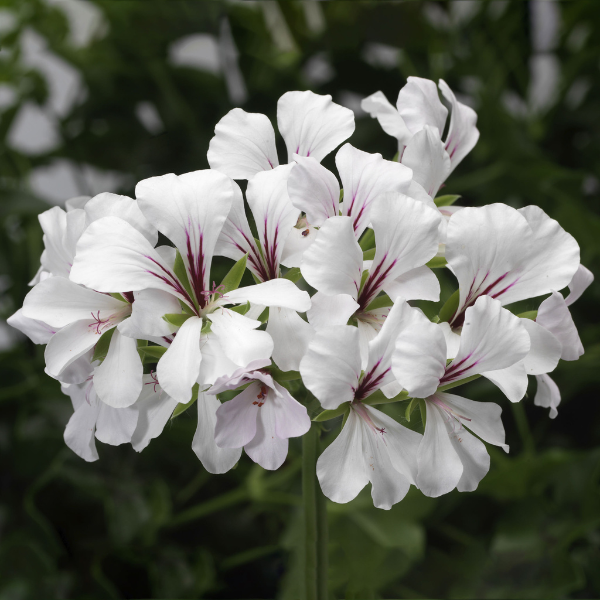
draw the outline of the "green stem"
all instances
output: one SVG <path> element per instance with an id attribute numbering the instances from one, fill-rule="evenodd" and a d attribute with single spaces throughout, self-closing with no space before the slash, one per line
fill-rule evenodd
<path id="1" fill-rule="evenodd" d="M 511 403 L 511 407 L 523 445 L 524 452 L 528 454 L 534 454 L 535 450 L 535 445 L 524 408 L 522 403 Z"/>
<path id="2" fill-rule="evenodd" d="M 316 465 L 319 447 L 319 425 L 313 424 L 310 430 L 303 437 L 303 469 L 302 476 L 303 494 L 305 546 L 305 600 L 327 600 L 327 579 L 328 565 L 327 542 L 327 520 L 325 499 L 319 488 L 316 473 Z"/>

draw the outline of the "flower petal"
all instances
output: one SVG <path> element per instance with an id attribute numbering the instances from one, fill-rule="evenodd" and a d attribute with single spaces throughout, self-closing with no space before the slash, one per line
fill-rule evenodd
<path id="1" fill-rule="evenodd" d="M 572 280 L 569 284 L 570 293 L 565 300 L 567 306 L 569 306 L 579 299 L 584 292 L 594 280 L 594 275 L 587 268 L 580 264 Z"/>
<path id="2" fill-rule="evenodd" d="M 99 457 L 96 449 L 94 436 L 96 421 L 100 403 L 95 399 L 95 394 L 86 401 L 85 397 L 86 393 L 92 385 L 90 382 L 82 386 L 71 385 L 62 387 L 63 392 L 70 395 L 75 405 L 75 397 L 80 396 L 78 404 L 65 429 L 64 436 L 64 440 L 67 446 L 79 456 L 88 462 L 96 461 Z"/>
<path id="3" fill-rule="evenodd" d="M 437 128 L 425 125 L 423 129 L 417 132 L 409 141 L 402 156 L 402 164 L 413 170 L 413 180 L 423 187 L 429 196 L 434 198 L 443 183 L 451 172 L 451 160 L 442 143 L 440 132 Z"/>
<path id="4" fill-rule="evenodd" d="M 349 109 L 332 102 L 332 97 L 328 95 L 318 95 L 310 91 L 294 91 L 285 93 L 278 101 L 277 108 L 277 120 L 279 130 L 286 144 L 288 155 L 288 162 L 292 162 L 294 154 L 304 157 L 313 157 L 319 162 L 352 134 L 355 128 L 354 113 Z"/>
<path id="5" fill-rule="evenodd" d="M 422 266 L 411 270 L 393 279 L 387 278 L 382 287 L 385 293 L 391 298 L 401 297 L 407 300 L 425 300 L 438 302 L 440 298 L 440 286 L 438 278 L 433 271 L 426 266 Z"/>
<path id="6" fill-rule="evenodd" d="M 138 417 L 138 411 L 132 406 L 125 408 L 115 408 L 107 405 L 98 399 L 99 405 L 99 409 L 96 424 L 96 431 L 95 435 L 98 440 L 104 443 L 115 446 L 130 442 L 137 425 Z"/>
<path id="7" fill-rule="evenodd" d="M 317 461 L 317 476 L 325 496 L 336 503 L 346 503 L 354 499 L 370 480 L 366 471 L 363 449 L 363 431 L 360 418 L 356 415 L 355 411 L 351 410 L 339 436 L 329 445 Z"/>
<path id="8" fill-rule="evenodd" d="M 256 423 L 256 434 L 250 442 L 244 445 L 244 449 L 250 458 L 265 469 L 270 470 L 276 470 L 281 466 L 287 457 L 288 447 L 288 438 L 283 439 L 277 436 L 276 431 L 276 417 L 277 411 L 269 397 L 262 407 L 259 408 Z"/>
<path id="9" fill-rule="evenodd" d="M 253 383 L 232 399 L 222 404 L 216 412 L 215 442 L 221 448 L 241 448 L 250 442 L 255 436 L 257 432 L 257 419 L 260 408 L 254 403 L 260 390 L 259 384 Z"/>
<path id="10" fill-rule="evenodd" d="M 318 292 L 311 297 L 311 308 L 306 312 L 309 323 L 316 329 L 325 327 L 339 325 L 346 325 L 351 316 L 354 314 L 359 307 L 358 303 L 348 294 L 339 294 L 331 296 L 327 296 L 320 292 Z"/>
<path id="11" fill-rule="evenodd" d="M 519 362 L 506 368 L 498 370 L 484 372 L 480 374 L 494 383 L 506 396 L 512 402 L 518 402 L 523 398 L 526 392 L 528 383 L 527 373 L 524 366 L 523 361 Z"/>
<path id="12" fill-rule="evenodd" d="M 276 151 L 274 130 L 268 118 L 264 114 L 248 113 L 239 108 L 234 108 L 218 122 L 215 128 L 215 136 L 211 139 L 207 156 L 211 168 L 222 172 L 234 179 L 249 179 L 259 172 L 271 169 L 279 165 Z"/>
<path id="13" fill-rule="evenodd" d="M 24 300 L 23 311 L 23 316 L 32 319 L 42 321 L 54 327 L 63 327 L 69 324 L 82 319 L 104 321 L 116 313 L 130 312 L 127 304 L 110 296 L 82 287 L 62 277 L 51 277 L 42 281 L 32 288 Z"/>
<path id="14" fill-rule="evenodd" d="M 452 108 L 449 129 L 445 143 L 445 147 L 450 157 L 453 170 L 473 148 L 476 144 L 479 138 L 479 132 L 476 126 L 477 119 L 477 115 L 474 110 L 464 104 L 458 102 L 453 92 L 444 80 L 439 79 L 439 87 L 443 95 L 450 104 Z"/>
<path id="15" fill-rule="evenodd" d="M 256 330 L 262 323 L 248 318 L 228 309 L 221 309 L 208 315 L 212 323 L 211 329 L 218 340 L 226 356 L 239 366 L 246 366 L 253 360 L 269 358 L 273 351 L 273 340 L 267 332 Z"/>
<path id="16" fill-rule="evenodd" d="M 274 347 L 272 357 L 279 368 L 284 371 L 298 370 L 300 362 L 306 352 L 314 333 L 313 327 L 301 318 L 294 309 L 272 307 L 270 311 L 266 331 L 273 339 Z"/>
<path id="17" fill-rule="evenodd" d="M 166 314 L 176 314 L 181 313 L 181 305 L 175 296 L 162 290 L 152 289 L 147 289 L 134 293 L 134 301 L 132 305 L 132 313 L 130 319 L 128 319 L 133 327 L 147 335 L 156 337 L 169 336 L 176 330 L 176 327 L 165 321 L 162 317 Z"/>
<path id="18" fill-rule="evenodd" d="M 435 127 L 440 131 L 444 130 L 448 110 L 440 101 L 436 85 L 433 81 L 417 77 L 408 77 L 406 85 L 401 89 L 397 102 L 397 107 L 400 115 L 409 130 L 413 135 L 428 125 Z"/>
<path id="19" fill-rule="evenodd" d="M 156 371 L 158 380 L 164 391 L 171 397 L 181 403 L 186 403 L 191 399 L 192 389 L 198 378 L 202 359 L 200 348 L 201 331 L 203 324 L 202 319 L 194 316 L 185 321 L 178 331 L 173 341 L 165 353 L 158 362 Z"/>
<path id="20" fill-rule="evenodd" d="M 106 404 L 115 408 L 127 407 L 135 403 L 142 390 L 143 365 L 137 350 L 137 340 L 124 336 L 116 329 L 111 339 L 107 355 L 102 363 L 94 371 L 94 386 L 99 399 Z"/>
<path id="21" fill-rule="evenodd" d="M 284 439 L 301 436 L 307 433 L 311 426 L 311 421 L 306 408 L 292 397 L 288 390 L 279 384 L 275 383 L 275 389 L 280 395 L 268 400 L 273 403 L 273 407 L 275 418 L 275 433 L 280 439 Z"/>
<path id="22" fill-rule="evenodd" d="M 318 399 L 324 409 L 334 409 L 344 402 L 353 401 L 361 371 L 361 362 L 358 341 L 358 332 L 356 328 L 348 326 L 325 327 L 318 331 L 309 345 L 308 350 L 300 364 L 300 371 L 304 384 Z"/>
<path id="23" fill-rule="evenodd" d="M 201 387 L 208 385 L 212 385 L 220 376 L 230 375 L 240 367 L 227 357 L 217 337 L 211 331 L 207 334 L 202 334 L 200 344 L 202 359 L 200 367 L 200 372 L 197 380 Z"/>
<path id="24" fill-rule="evenodd" d="M 233 468 L 240 459 L 242 448 L 220 448 L 215 441 L 215 429 L 217 421 L 216 413 L 221 403 L 215 396 L 199 393 L 197 404 L 198 408 L 198 423 L 192 444 L 192 448 L 206 470 L 212 474 L 222 474 Z"/>
<path id="25" fill-rule="evenodd" d="M 358 239 L 370 222 L 371 206 L 374 200 L 383 193 L 390 192 L 407 193 L 410 186 L 412 175 L 410 169 L 400 163 L 384 160 L 380 154 L 370 154 L 359 150 L 346 143 L 336 154 L 336 163 L 344 191 L 344 198 L 342 204 L 342 215 L 352 217 L 353 228 Z"/>
<path id="26" fill-rule="evenodd" d="M 549 415 L 552 420 L 558 415 L 557 406 L 560 404 L 561 400 L 560 390 L 554 381 L 546 374 L 536 375 L 537 389 L 534 399 L 534 405 L 551 409 Z"/>
<path id="27" fill-rule="evenodd" d="M 219 302 L 219 304 L 243 304 L 247 302 L 254 304 L 259 304 L 266 307 L 276 307 L 287 308 L 301 312 L 307 311 L 311 305 L 310 297 L 306 291 L 300 289 L 289 280 L 280 278 L 271 280 L 258 284 L 244 287 L 228 292 Z"/>
<path id="28" fill-rule="evenodd" d="M 450 435 L 451 442 L 463 465 L 463 471 L 461 477 L 456 486 L 459 492 L 469 492 L 473 491 L 477 488 L 479 483 L 489 471 L 490 465 L 490 458 L 485 446 L 482 442 L 466 430 L 461 431 Z"/>
<path id="29" fill-rule="evenodd" d="M 314 242 L 304 254 L 301 268 L 302 274 L 307 282 L 321 292 L 329 296 L 340 294 L 347 294 L 356 300 L 360 286 L 362 273 L 362 251 L 355 238 L 351 219 L 347 217 L 332 217 L 323 224 Z"/>
<path id="30" fill-rule="evenodd" d="M 284 248 L 280 260 L 281 264 L 289 268 L 300 267 L 304 253 L 312 244 L 316 238 L 319 229 L 310 226 L 301 229 L 293 227 L 286 238 Z"/>
<path id="31" fill-rule="evenodd" d="M 164 428 L 178 404 L 176 400 L 168 396 L 151 375 L 144 375 L 142 391 L 134 407 L 138 413 L 137 425 L 131 439 L 132 446 L 138 453 L 147 447 L 151 440 L 159 436 L 162 432 Z"/>
<path id="32" fill-rule="evenodd" d="M 562 349 L 561 342 L 547 329 L 540 324 L 528 319 L 522 319 L 522 323 L 530 336 L 531 346 L 530 351 L 523 360 L 523 364 L 528 375 L 536 375 L 550 372 L 555 369 L 561 356 Z"/>
<path id="33" fill-rule="evenodd" d="M 390 103 L 382 92 L 379 91 L 365 98 L 361 102 L 361 108 L 372 117 L 377 119 L 385 133 L 398 139 L 399 149 L 401 150 L 412 136 L 397 109 Z"/>
<path id="34" fill-rule="evenodd" d="M 214 170 L 201 170 L 177 176 L 172 174 L 146 179 L 136 185 L 136 194 L 140 208 L 148 220 L 173 242 L 180 252 L 189 274 L 190 283 L 200 304 L 203 305 L 202 292 L 210 289 L 210 268 L 215 246 L 233 202 L 234 192 L 233 182 L 226 175 Z"/>
<path id="35" fill-rule="evenodd" d="M 553 291 L 550 297 L 543 301 L 539 308 L 536 323 L 548 330 L 562 344 L 561 357 L 563 360 L 574 361 L 584 354 L 584 350 L 578 332 L 566 302 L 560 293 Z"/>
<path id="36" fill-rule="evenodd" d="M 315 158 L 295 156 L 294 159 L 296 163 L 289 176 L 288 183 L 288 192 L 290 200 L 295 207 L 306 214 L 308 223 L 313 226 L 320 227 L 326 219 L 339 215 L 340 186 L 334 174 L 320 164 Z"/>
<path id="37" fill-rule="evenodd" d="M 377 245 L 375 256 L 369 271 L 369 275 L 360 293 L 358 302 L 365 309 L 388 281 L 392 281 L 404 274 L 418 267 L 424 266 L 427 261 L 434 257 L 438 249 L 438 229 L 441 219 L 438 211 L 429 207 L 418 201 L 401 194 L 383 194 L 374 202 L 371 217 Z"/>
<path id="38" fill-rule="evenodd" d="M 56 333 L 56 329 L 39 320 L 27 318 L 23 314 L 23 309 L 21 308 L 7 319 L 7 323 L 12 327 L 24 334 L 35 344 L 47 344 L 54 333 Z"/>
<path id="39" fill-rule="evenodd" d="M 449 492 L 457 486 L 463 474 L 463 464 L 450 439 L 450 435 L 454 432 L 446 423 L 445 413 L 431 402 L 427 400 L 427 417 L 424 435 L 419 447 L 417 462 L 418 466 L 417 487 L 428 497 L 438 497 Z"/>
<path id="40" fill-rule="evenodd" d="M 293 165 L 283 165 L 273 170 L 259 173 L 249 181 L 246 196 L 256 224 L 265 264 L 267 277 L 264 279 L 272 279 L 277 277 L 279 272 L 279 264 L 286 240 L 292 228 L 296 225 L 300 212 L 292 203 L 287 193 L 287 181 Z"/>

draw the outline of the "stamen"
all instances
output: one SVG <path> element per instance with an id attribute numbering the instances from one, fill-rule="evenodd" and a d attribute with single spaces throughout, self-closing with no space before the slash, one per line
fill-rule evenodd
<path id="1" fill-rule="evenodd" d="M 145 385 L 154 385 L 153 392 L 156 392 L 156 386 L 160 384 L 157 378 L 156 374 L 154 370 L 151 370 L 150 374 L 153 380 L 154 381 L 148 382 L 146 382 Z"/>
<path id="2" fill-rule="evenodd" d="M 94 315 L 93 311 L 92 313 L 91 311 L 92 318 L 93 318 L 95 322 L 91 324 L 88 325 L 88 327 L 96 328 L 96 334 L 100 335 L 101 333 L 100 329 L 102 325 L 104 325 L 110 322 L 110 318 L 103 320 L 101 320 L 99 315 L 101 311 L 97 311 L 97 315 Z"/>

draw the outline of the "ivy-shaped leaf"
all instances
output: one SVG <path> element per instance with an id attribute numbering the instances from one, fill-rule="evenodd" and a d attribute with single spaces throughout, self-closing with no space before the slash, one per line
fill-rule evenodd
<path id="1" fill-rule="evenodd" d="M 229 308 L 229 310 L 231 310 L 239 314 L 244 315 L 250 310 L 251 306 L 249 300 L 247 303 Z"/>
<path id="2" fill-rule="evenodd" d="M 168 323 L 173 325 L 179 327 L 185 323 L 192 315 L 185 313 L 167 313 L 162 316 L 162 319 Z"/>
<path id="3" fill-rule="evenodd" d="M 295 283 L 299 280 L 302 276 L 300 268 L 296 267 L 294 267 L 289 269 L 283 277 Z"/>
<path id="4" fill-rule="evenodd" d="M 447 266 L 447 260 L 443 257 L 435 257 L 425 264 L 427 265 L 426 266 L 432 269 L 441 268 L 443 268 Z"/>
<path id="5" fill-rule="evenodd" d="M 440 322 L 448 322 L 453 317 L 456 312 L 458 308 L 460 298 L 459 291 L 460 290 L 456 290 L 448 299 L 442 307 L 439 313 Z"/>
<path id="6" fill-rule="evenodd" d="M 246 254 L 235 263 L 224 278 L 221 283 L 224 289 L 223 293 L 225 294 L 230 291 L 237 289 L 239 286 L 246 268 L 248 254 Z"/>
<path id="7" fill-rule="evenodd" d="M 445 195 L 437 197 L 434 201 L 437 207 L 450 206 L 457 200 L 462 197 L 459 195 Z"/>
<path id="8" fill-rule="evenodd" d="M 192 389 L 192 396 L 189 402 L 185 403 L 179 403 L 176 407 L 172 414 L 171 419 L 173 419 L 178 416 L 184 412 L 196 402 L 198 398 L 199 384 L 196 383 Z"/>
<path id="9" fill-rule="evenodd" d="M 317 422 L 321 422 L 333 419 L 339 416 L 347 413 L 350 409 L 350 402 L 345 402 L 335 409 L 331 410 L 325 410 L 320 413 L 315 417 L 311 420 Z"/>
<path id="10" fill-rule="evenodd" d="M 194 298 L 186 267 L 179 251 L 177 250 L 173 269 L 174 273 L 192 299 Z"/>
<path id="11" fill-rule="evenodd" d="M 381 308 L 393 306 L 393 302 L 387 294 L 382 294 L 376 298 L 367 306 L 366 311 L 369 311 Z"/>
<path id="12" fill-rule="evenodd" d="M 96 344 L 94 348 L 92 362 L 98 360 L 103 361 L 106 356 L 108 352 L 111 340 L 115 330 L 115 328 L 111 328 L 111 329 L 103 333 Z"/>

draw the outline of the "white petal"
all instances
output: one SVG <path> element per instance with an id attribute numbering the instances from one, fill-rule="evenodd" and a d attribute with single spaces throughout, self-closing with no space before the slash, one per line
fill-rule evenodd
<path id="1" fill-rule="evenodd" d="M 443 95 L 451 105 L 451 116 L 449 128 L 445 143 L 445 147 L 450 157 L 452 165 L 453 170 L 473 148 L 476 144 L 479 138 L 479 132 L 476 126 L 477 119 L 477 115 L 473 109 L 457 101 L 455 95 L 445 81 L 440 79 L 439 83 L 439 87 Z"/>
<path id="2" fill-rule="evenodd" d="M 143 365 L 137 350 L 137 340 L 123 336 L 117 328 L 112 336 L 108 352 L 103 362 L 94 371 L 94 385 L 99 399 L 107 405 L 117 408 L 127 407 L 134 404 L 142 390 Z"/>
<path id="3" fill-rule="evenodd" d="M 580 264 L 572 280 L 569 284 L 570 293 L 565 300 L 568 307 L 582 296 L 583 292 L 584 292 L 594 280 L 594 275 L 587 268 Z"/>
<path id="4" fill-rule="evenodd" d="M 536 378 L 538 387 L 534 399 L 534 404 L 541 407 L 550 408 L 550 418 L 554 419 L 557 415 L 557 407 L 560 403 L 561 399 L 560 390 L 554 381 L 546 374 L 536 376 Z"/>
<path id="5" fill-rule="evenodd" d="M 247 220 L 242 192 L 237 183 L 232 182 L 234 193 L 231 208 L 220 234 L 215 247 L 215 254 L 227 257 L 237 261 L 247 254 L 247 268 L 262 281 L 268 279 L 263 260 Z"/>
<path id="6" fill-rule="evenodd" d="M 557 292 L 553 291 L 550 297 L 543 301 L 539 307 L 536 322 L 546 329 L 556 337 L 562 345 L 561 358 L 565 360 L 573 361 L 578 359 L 584 352 L 583 346 L 580 339 L 578 332 L 567 305 L 562 295 Z"/>
<path id="7" fill-rule="evenodd" d="M 401 194 L 383 194 L 373 204 L 371 219 L 377 244 L 375 257 L 369 271 L 369 275 L 360 293 L 359 302 L 364 309 L 387 283 L 416 268 L 422 266 L 437 254 L 438 247 L 438 229 L 441 218 L 438 211 L 429 207 L 418 201 Z"/>
<path id="8" fill-rule="evenodd" d="M 93 373 L 95 367 L 90 363 L 93 356 L 93 349 L 91 349 L 72 362 L 59 373 L 61 374 L 55 378 L 63 384 L 80 384 L 91 379 L 90 377 Z"/>
<path id="9" fill-rule="evenodd" d="M 383 193 L 390 192 L 406 193 L 409 188 L 412 176 L 410 169 L 396 162 L 384 160 L 380 154 L 370 154 L 359 150 L 346 143 L 336 154 L 336 163 L 344 191 L 344 196 L 342 204 L 342 215 L 352 217 L 353 225 L 357 238 L 362 234 L 370 221 L 371 206 L 374 200 Z"/>
<path id="10" fill-rule="evenodd" d="M 412 397 L 425 398 L 435 392 L 445 371 L 447 350 L 445 338 L 442 328 L 424 319 L 424 321 L 410 325 L 400 333 L 396 341 L 395 348 L 392 358 L 392 371 L 397 380 L 408 392 Z"/>
<path id="11" fill-rule="evenodd" d="M 354 499 L 370 480 L 366 471 L 363 450 L 363 434 L 360 417 L 356 415 L 355 411 L 351 410 L 347 420 L 339 436 L 330 444 L 317 461 L 317 476 L 325 496 L 336 503 L 346 503 Z"/>
<path id="12" fill-rule="evenodd" d="M 314 333 L 313 327 L 301 318 L 294 309 L 272 307 L 269 312 L 269 318 L 266 330 L 273 340 L 274 346 L 272 357 L 279 368 L 284 371 L 298 370 L 300 362 L 306 352 Z"/>
<path id="13" fill-rule="evenodd" d="M 158 240 L 158 234 L 156 229 L 146 218 L 142 213 L 137 202 L 129 197 L 110 193 L 101 193 L 96 196 L 87 202 L 84 209 L 87 219 L 87 225 L 103 217 L 112 216 L 120 218 L 124 220 L 130 224 L 146 238 L 152 246 L 155 246 Z"/>
<path id="14" fill-rule="evenodd" d="M 28 318 L 23 315 L 23 309 L 21 308 L 7 319 L 7 323 L 12 327 L 18 330 L 27 336 L 34 344 L 47 344 L 54 333 L 56 333 L 56 329 L 47 324 L 42 321 Z"/>
<path id="15" fill-rule="evenodd" d="M 339 294 L 331 296 L 327 296 L 320 292 L 318 292 L 311 297 L 311 307 L 307 312 L 307 317 L 310 323 L 316 330 L 325 327 L 339 325 L 346 325 L 351 316 L 354 314 L 359 307 L 358 303 L 348 294 Z"/>
<path id="16" fill-rule="evenodd" d="M 438 302 L 440 298 L 440 286 L 438 278 L 432 270 L 425 266 L 421 266 L 411 270 L 393 279 L 386 279 L 383 289 L 390 298 L 394 298 L 401 297 L 407 300 L 425 300 Z"/>
<path id="17" fill-rule="evenodd" d="M 162 317 L 166 314 L 177 314 L 181 313 L 181 307 L 179 302 L 175 296 L 162 290 L 152 289 L 148 289 L 133 293 L 135 299 L 132 305 L 132 313 L 129 320 L 131 326 L 147 335 L 155 337 L 170 336 L 176 329 L 176 327 L 166 322 Z"/>
<path id="18" fill-rule="evenodd" d="M 258 411 L 258 415 L 256 423 L 256 434 L 250 442 L 244 445 L 244 449 L 250 458 L 265 469 L 270 470 L 276 470 L 282 465 L 286 458 L 288 450 L 288 438 L 282 439 L 276 434 L 276 409 L 273 403 L 268 400 L 265 403 Z"/>
<path id="19" fill-rule="evenodd" d="M 362 273 L 362 251 L 355 238 L 351 219 L 347 217 L 332 217 L 326 221 L 320 229 L 315 241 L 304 254 L 301 270 L 305 280 L 319 291 L 329 296 L 340 294 L 347 294 L 356 299 L 360 285 Z"/>
<path id="20" fill-rule="evenodd" d="M 295 207 L 306 214 L 308 223 L 313 226 L 320 227 L 326 219 L 339 215 L 340 186 L 334 174 L 327 169 L 320 165 L 318 161 L 311 157 L 304 158 L 297 155 L 294 159 L 296 163 L 290 174 L 288 182 L 288 192 L 290 200 Z"/>
<path id="21" fill-rule="evenodd" d="M 512 402 L 518 402 L 523 398 L 526 392 L 528 383 L 527 373 L 524 366 L 523 361 L 519 362 L 506 368 L 493 371 L 482 372 L 481 374 L 495 384 L 506 396 Z"/>
<path id="22" fill-rule="evenodd" d="M 116 408 L 109 406 L 102 402 L 99 402 L 99 409 L 96 424 L 96 431 L 95 436 L 101 442 L 115 446 L 131 442 L 138 420 L 138 412 L 134 407 Z"/>
<path id="23" fill-rule="evenodd" d="M 390 103 L 382 92 L 379 91 L 365 98 L 361 102 L 361 108 L 372 117 L 377 119 L 385 133 L 397 138 L 400 147 L 405 146 L 412 135 L 406 126 L 397 109 Z"/>
<path id="24" fill-rule="evenodd" d="M 523 364 L 528 375 L 536 375 L 550 372 L 555 369 L 561 356 L 562 349 L 561 342 L 547 329 L 540 324 L 528 319 L 520 320 L 530 336 L 531 346 L 530 351 L 523 360 Z"/>
<path id="25" fill-rule="evenodd" d="M 216 412 L 215 442 L 221 448 L 241 448 L 252 440 L 256 436 L 258 412 L 262 409 L 255 403 L 261 387 L 257 384 L 253 383 L 234 398 L 222 404 Z"/>
<path id="26" fill-rule="evenodd" d="M 448 323 L 444 322 L 445 323 L 439 323 L 438 325 L 442 330 L 444 334 L 446 342 L 447 352 L 446 359 L 454 359 L 458 352 L 460 345 L 460 335 L 453 331 Z"/>
<path id="27" fill-rule="evenodd" d="M 239 108 L 234 108 L 217 123 L 215 130 L 215 136 L 211 139 L 207 156 L 211 168 L 222 172 L 234 179 L 249 179 L 259 172 L 271 169 L 279 165 L 276 151 L 274 130 L 268 118 L 264 114 L 248 113 Z"/>
<path id="28" fill-rule="evenodd" d="M 260 322 L 248 318 L 228 309 L 221 309 L 216 312 L 209 314 L 208 318 L 212 321 L 212 331 L 217 338 L 226 356 L 239 366 L 245 366 L 254 360 L 271 357 L 273 349 L 273 340 L 267 332 L 255 330 L 260 326 Z"/>
<path id="29" fill-rule="evenodd" d="M 136 187 L 136 195 L 140 207 L 145 216 L 154 226 L 171 240 L 179 250 L 189 273 L 190 283 L 200 303 L 204 302 L 200 292 L 211 289 L 210 274 L 210 267 L 216 243 L 232 204 L 234 195 L 233 183 L 228 177 L 217 171 L 211 170 L 201 170 L 177 176 L 173 174 L 150 178 L 139 182 Z"/>
<path id="30" fill-rule="evenodd" d="M 414 134 L 423 129 L 426 124 L 435 127 L 443 132 L 448 111 L 440 101 L 436 85 L 433 81 L 416 77 L 408 77 L 407 84 L 401 89 L 397 102 L 398 111 L 410 132 Z"/>
<path id="31" fill-rule="evenodd" d="M 191 398 L 192 387 L 198 379 L 202 357 L 200 349 L 200 339 L 203 322 L 199 317 L 190 317 L 179 329 L 172 343 L 157 363 L 157 377 L 161 386 L 168 395 L 181 403 L 187 403 Z"/>
<path id="32" fill-rule="evenodd" d="M 198 423 L 192 444 L 192 448 L 206 470 L 213 474 L 222 474 L 233 468 L 241 456 L 242 448 L 220 448 L 215 441 L 215 428 L 217 420 L 216 413 L 222 403 L 214 396 L 200 393 L 197 400 L 198 412 Z"/>
<path id="33" fill-rule="evenodd" d="M 495 371 L 512 366 L 526 356 L 530 349 L 530 338 L 520 319 L 502 307 L 501 302 L 488 296 L 480 296 L 472 307 L 467 309 L 462 330 L 459 350 L 454 360 L 446 369 L 442 384 L 448 383 L 488 371 Z"/>
<path id="34" fill-rule="evenodd" d="M 292 397 L 287 389 L 275 382 L 275 389 L 280 395 L 268 400 L 273 403 L 275 418 L 275 434 L 281 439 L 286 439 L 292 437 L 298 437 L 304 435 L 310 429 L 311 421 L 306 408 Z"/>
<path id="35" fill-rule="evenodd" d="M 418 464 L 417 487 L 428 497 L 438 497 L 449 492 L 456 487 L 463 474 L 463 465 L 449 437 L 452 430 L 447 427 L 446 421 L 447 415 L 431 402 L 427 400 L 427 417 L 424 435 L 419 447 L 417 460 Z"/>
<path id="36" fill-rule="evenodd" d="M 77 196 L 65 201 L 65 207 L 67 212 L 79 209 L 83 209 L 87 202 L 92 198 L 89 196 Z"/>
<path id="37" fill-rule="evenodd" d="M 214 333 L 208 333 L 201 336 L 200 344 L 202 359 L 199 376 L 197 380 L 201 387 L 213 384 L 217 378 L 226 375 L 230 375 L 240 367 L 228 358 Z"/>
<path id="38" fill-rule="evenodd" d="M 271 280 L 255 285 L 239 288 L 227 293 L 225 297 L 219 301 L 220 304 L 243 304 L 247 302 L 254 304 L 259 304 L 266 307 L 276 307 L 287 308 L 302 312 L 306 311 L 311 307 L 310 297 L 306 291 L 301 290 L 293 283 L 289 280 L 280 278 Z"/>
<path id="39" fill-rule="evenodd" d="M 110 318 L 113 314 L 125 311 L 129 312 L 128 305 L 110 296 L 86 289 L 62 277 L 51 277 L 39 283 L 29 292 L 24 301 L 23 310 L 23 316 L 33 319 L 40 320 L 54 327 L 63 327 L 78 320 L 97 318 L 102 321 Z"/>
<path id="40" fill-rule="evenodd" d="M 68 214 L 59 207 L 54 207 L 39 215 L 39 221 L 43 231 L 44 251 L 41 258 L 42 268 L 53 275 L 68 278 L 74 255 L 77 240 L 85 228 L 85 214 L 80 210 L 73 211 L 73 214 Z"/>
<path id="41" fill-rule="evenodd" d="M 451 172 L 451 160 L 445 149 L 438 128 L 426 126 L 418 132 L 409 140 L 402 157 L 402 164 L 412 169 L 414 181 L 421 185 L 430 197 L 434 198 L 442 184 Z"/>
<path id="42" fill-rule="evenodd" d="M 162 432 L 164 428 L 178 404 L 176 400 L 168 396 L 151 375 L 144 375 L 143 380 L 144 385 L 139 398 L 133 408 L 138 411 L 138 418 L 137 425 L 131 439 L 132 446 L 138 453 L 147 447 L 151 440 L 159 436 Z"/>
<path id="43" fill-rule="evenodd" d="M 280 260 L 281 264 L 289 268 L 296 267 L 300 267 L 304 253 L 312 244 L 315 240 L 319 230 L 309 225 L 301 229 L 294 227 L 291 229 L 286 239 L 283 251 Z"/>
<path id="44" fill-rule="evenodd" d="M 138 291 L 148 288 L 164 290 L 191 304 L 188 295 L 173 273 L 171 268 L 165 260 L 137 230 L 121 219 L 114 217 L 106 217 L 92 223 L 81 237 L 77 247 L 77 253 L 70 276 L 71 280 L 103 293 Z"/>
<path id="45" fill-rule="evenodd" d="M 45 350 L 46 372 L 51 376 L 55 378 L 59 377 L 66 368 L 89 350 L 96 344 L 100 337 L 96 332 L 94 325 L 95 322 L 90 319 L 89 321 L 81 320 L 66 326 L 56 333 L 50 340 Z"/>
<path id="46" fill-rule="evenodd" d="M 271 389 L 275 390 L 275 382 L 270 374 L 261 370 L 262 368 L 271 365 L 270 359 L 260 359 L 253 361 L 245 366 L 236 368 L 236 370 L 230 374 L 221 376 L 216 380 L 207 393 L 212 394 L 218 394 L 230 390 L 234 390 L 254 379 L 255 380 L 264 384 Z"/>
<path id="47" fill-rule="evenodd" d="M 474 491 L 477 487 L 479 483 L 488 472 L 490 467 L 490 458 L 485 446 L 481 441 L 464 429 L 450 435 L 451 442 L 463 465 L 463 471 L 460 479 L 457 484 L 457 490 L 460 492 L 467 492 Z"/>
<path id="48" fill-rule="evenodd" d="M 366 370 L 369 356 L 369 344 L 378 334 L 389 312 L 390 307 L 383 308 L 362 312 L 357 315 L 357 326 L 359 333 L 359 344 L 361 359 L 361 369 Z"/>
<path id="49" fill-rule="evenodd" d="M 502 408 L 496 404 L 491 402 L 475 402 L 456 395 L 440 392 L 438 392 L 434 395 L 457 413 L 459 419 L 463 425 L 485 441 L 491 444 L 501 447 L 508 453 L 509 448 L 505 443 L 505 432 L 501 418 Z"/>
<path id="50" fill-rule="evenodd" d="M 332 102 L 331 95 L 317 95 L 310 91 L 294 91 L 285 93 L 279 100 L 277 106 L 277 120 L 279 130 L 286 144 L 288 155 L 288 162 L 292 162 L 294 154 L 304 157 L 313 157 L 319 162 L 352 134 L 355 127 L 353 111 Z"/>
<path id="51" fill-rule="evenodd" d="M 90 397 L 89 403 L 85 401 L 81 402 L 70 419 L 65 429 L 64 438 L 66 445 L 79 456 L 88 462 L 96 461 L 99 457 L 96 449 L 94 435 L 96 421 L 100 403 L 96 399 L 94 394 L 94 398 Z M 72 389 L 77 386 L 70 386 L 64 391 L 70 395 L 79 391 Z"/>
<path id="52" fill-rule="evenodd" d="M 353 401 L 361 371 L 361 362 L 358 344 L 358 332 L 356 328 L 348 326 L 326 327 L 318 331 L 309 345 L 308 351 L 302 360 L 300 366 L 300 371 L 304 384 L 319 400 L 324 409 L 334 409 L 344 402 Z"/>

